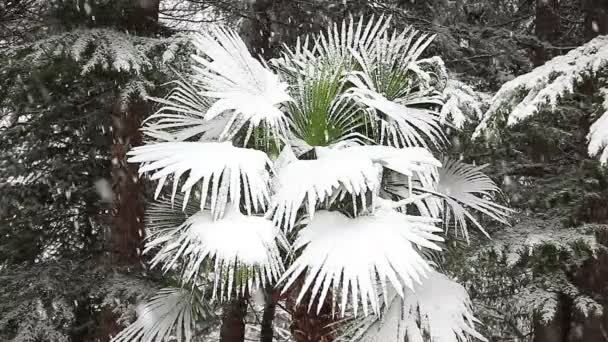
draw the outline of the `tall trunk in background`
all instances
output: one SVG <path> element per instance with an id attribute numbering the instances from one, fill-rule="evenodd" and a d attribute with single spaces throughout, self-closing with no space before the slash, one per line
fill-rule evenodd
<path id="1" fill-rule="evenodd" d="M 579 267 L 573 270 L 570 276 L 572 283 L 582 292 L 597 300 L 603 307 L 602 316 L 595 313 L 590 313 L 586 316 L 580 313 L 575 313 L 571 323 L 572 328 L 567 342 L 608 341 L 608 228 L 600 229 L 595 232 L 596 240 L 602 247 L 597 252 L 595 256 L 588 259 Z M 585 14 L 584 21 L 584 39 L 588 41 L 599 35 L 608 35 L 608 0 L 582 0 L 582 7 Z M 580 88 L 580 92 L 590 97 L 596 92 L 593 80 L 589 79 Z M 606 223 L 605 211 L 601 211 L 591 218 L 591 222 Z M 581 119 L 586 121 L 580 126 L 587 134 L 591 120 L 590 114 Z"/>
<path id="2" fill-rule="evenodd" d="M 559 39 L 560 31 L 560 19 L 559 0 L 536 0 L 535 33 L 536 37 L 540 40 L 540 45 L 534 48 L 532 59 L 532 61 L 535 67 L 540 66 L 553 57 L 550 50 L 546 48 L 545 44 L 553 44 Z"/>
<path id="3" fill-rule="evenodd" d="M 548 322 L 543 322 L 542 317 L 537 313 L 533 316 L 534 326 L 534 331 L 533 342 L 569 342 L 571 315 L 573 310 L 571 301 L 565 294 L 558 294 L 558 306 L 553 318 Z"/>
<path id="4" fill-rule="evenodd" d="M 142 135 L 139 129 L 141 123 L 147 112 L 147 104 L 141 100 L 129 105 L 126 111 L 121 108 L 120 104 L 116 104 L 112 118 L 113 137 L 112 154 L 112 183 L 113 196 L 111 246 L 111 265 L 116 266 L 125 266 L 138 267 L 140 263 L 140 254 L 144 232 L 144 187 L 138 173 L 138 166 L 127 162 L 127 153 L 131 148 L 142 144 Z"/>
<path id="5" fill-rule="evenodd" d="M 131 101 L 125 109 L 117 98 L 112 114 L 112 127 L 113 139 L 111 151 L 112 157 L 112 220 L 110 241 L 110 266 L 137 268 L 141 267 L 141 252 L 144 235 L 144 185 L 138 174 L 138 166 L 127 162 L 127 153 L 131 148 L 142 144 L 142 135 L 139 129 L 142 121 L 148 115 L 148 105 L 146 101 L 141 99 Z M 158 27 L 158 14 L 160 0 L 131 0 L 124 13 L 127 19 L 126 28 L 133 31 L 148 35 L 154 33 Z M 98 328 L 95 340 L 101 342 L 108 341 L 123 328 L 117 324 L 115 315 L 109 307 L 103 307 L 98 319 Z"/>
<path id="6" fill-rule="evenodd" d="M 584 30 L 585 40 L 587 41 L 599 35 L 603 35 L 608 34 L 608 0 L 582 0 L 582 6 L 585 14 L 584 23 Z"/>

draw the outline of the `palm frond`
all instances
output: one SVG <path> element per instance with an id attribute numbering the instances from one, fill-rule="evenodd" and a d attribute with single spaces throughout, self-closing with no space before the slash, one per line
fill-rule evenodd
<path id="1" fill-rule="evenodd" d="M 465 289 L 442 274 L 432 270 L 420 284 L 415 284 L 414 289 L 406 290 L 405 297 L 401 298 L 394 289 L 389 288 L 383 304 L 383 313 L 379 316 L 369 316 L 355 322 L 348 332 L 356 332 L 351 340 L 361 342 L 384 342 L 425 341 L 427 336 L 429 342 L 457 342 L 470 341 L 474 338 L 483 341 L 488 340 L 477 332 L 474 325 L 478 320 L 473 316 L 471 302 Z"/>
<path id="2" fill-rule="evenodd" d="M 356 102 L 342 96 L 345 85 L 341 67 L 333 70 L 312 64 L 307 66 L 302 75 L 297 76 L 295 80 L 297 87 L 293 95 L 294 101 L 289 104 L 289 114 L 292 132 L 295 136 L 313 146 L 327 146 L 349 139 L 366 139 L 366 136 L 357 132 L 365 128 L 367 119 L 365 111 Z"/>
<path id="3" fill-rule="evenodd" d="M 187 204 L 191 191 L 195 184 L 202 180 L 201 189 L 201 210 L 205 207 L 210 184 L 210 208 L 216 218 L 222 215 L 228 202 L 238 206 L 243 196 L 247 212 L 264 208 L 269 198 L 268 184 L 270 176 L 267 169 L 272 164 L 265 153 L 256 150 L 235 147 L 229 142 L 166 142 L 136 147 L 129 152 L 129 162 L 145 163 L 140 167 L 139 172 L 143 173 L 156 170 L 151 176 L 152 180 L 159 180 L 158 189 L 162 188 L 168 176 L 173 175 L 173 191 L 172 198 L 174 198 L 181 176 L 189 170 L 189 176 L 180 190 L 185 193 L 183 207 Z M 245 194 L 241 194 L 241 185 Z"/>
<path id="4" fill-rule="evenodd" d="M 193 39 L 193 43 L 199 52 L 208 58 L 196 55 L 192 57 L 197 64 L 193 66 L 195 73 L 192 78 L 198 82 L 203 91 L 202 96 L 218 99 L 210 107 L 205 115 L 205 119 L 209 120 L 226 111 L 233 111 L 226 128 L 230 133 L 223 135 L 229 138 L 248 122 L 249 126 L 249 131 L 263 123 L 265 127 L 279 136 L 285 135 L 286 127 L 285 116 L 277 105 L 291 100 L 286 90 L 288 85 L 280 81 L 279 77 L 250 55 L 246 46 L 239 36 L 231 30 L 222 28 L 213 28 L 207 33 L 197 34 Z"/>
<path id="5" fill-rule="evenodd" d="M 162 230 L 178 226 L 184 223 L 188 217 L 197 213 L 200 209 L 199 205 L 194 203 L 194 201 L 190 201 L 183 211 L 175 207 L 173 201 L 169 198 L 164 196 L 149 204 L 146 209 L 144 218 L 145 226 L 148 231 L 148 236 Z M 177 194 L 176 197 L 178 202 L 183 201 L 183 194 Z"/>
<path id="6" fill-rule="evenodd" d="M 370 80 L 364 73 L 358 73 L 348 79 L 356 86 L 347 90 L 345 96 L 353 99 L 365 106 L 377 122 L 379 128 L 378 143 L 386 143 L 396 147 L 403 146 L 415 147 L 420 146 L 427 147 L 427 139 L 435 146 L 442 146 L 445 142 L 445 136 L 440 125 L 440 116 L 435 110 L 411 106 L 412 96 L 393 101 L 387 99 L 384 95 L 369 87 Z M 434 98 L 429 98 L 427 106 L 438 105 Z M 418 105 L 423 100 L 414 98 Z"/>
<path id="7" fill-rule="evenodd" d="M 452 216 L 454 219 L 454 228 L 457 235 L 461 231 L 464 237 L 469 240 L 467 221 L 471 221 L 482 233 L 489 237 L 489 235 L 471 212 L 467 208 L 472 209 L 493 219 L 503 224 L 508 224 L 508 218 L 514 210 L 494 202 L 494 198 L 502 193 L 499 187 L 486 175 L 481 170 L 487 165 L 475 166 L 446 158 L 443 162 L 443 166 L 438 169 L 438 182 L 433 184 L 416 177 L 406 182 L 399 174 L 392 174 L 387 183 L 385 190 L 389 193 L 406 199 L 413 194 L 427 193 L 433 195 L 422 200 L 414 201 L 422 215 L 433 217 L 438 217 L 442 214 L 447 230 Z"/>
<path id="8" fill-rule="evenodd" d="M 350 51 L 369 50 L 378 39 L 383 36 L 388 29 L 391 21 L 390 17 L 381 16 L 377 20 L 372 16 L 366 23 L 362 16 L 357 23 L 352 17 L 347 21 L 343 21 L 339 27 L 337 23 L 329 27 L 325 33 L 320 33 L 314 46 L 314 51 L 324 63 L 343 65 L 348 71 L 352 70 L 355 64 Z"/>
<path id="9" fill-rule="evenodd" d="M 426 150 L 419 148 L 405 148 L 401 149 L 385 146 L 351 146 L 340 149 L 324 148 L 316 148 L 318 160 L 293 160 L 277 171 L 273 186 L 273 195 L 267 215 L 272 217 L 276 224 L 282 224 L 288 230 L 294 226 L 300 206 L 305 203 L 308 215 L 313 217 L 317 204 L 327 200 L 331 202 L 337 198 L 343 199 L 346 193 L 352 195 L 353 207 L 357 207 L 356 198 L 360 199 L 362 207 L 366 207 L 366 192 L 375 190 L 379 188 L 382 174 L 382 167 L 394 170 L 410 177 L 416 174 L 424 178 L 433 178 L 435 167 L 440 166 L 439 162 Z"/>
<path id="10" fill-rule="evenodd" d="M 318 312 L 331 286 L 335 297 L 341 292 L 341 302 L 339 306 L 344 316 L 350 292 L 350 301 L 356 316 L 360 300 L 366 316 L 369 304 L 375 314 L 379 309 L 377 282 L 385 289 L 388 281 L 403 295 L 403 286 L 412 288 L 430 269 L 426 262 L 419 254 L 415 246 L 439 249 L 433 241 L 442 241 L 441 237 L 432 234 L 440 230 L 432 224 L 435 220 L 417 216 L 408 216 L 392 210 L 380 210 L 373 215 L 350 218 L 338 212 L 319 211 L 306 227 L 300 230 L 293 248 L 302 250 L 301 254 L 284 274 L 280 281 L 285 281 L 284 292 L 288 289 L 298 277 L 305 275 L 305 280 L 297 299 L 298 304 L 307 292 L 313 299 L 318 297 Z M 309 311 L 314 301 L 310 300 Z"/>
<path id="11" fill-rule="evenodd" d="M 137 320 L 130 325 L 116 336 L 112 338 L 111 342 L 132 342 L 136 341 L 147 342 L 160 342 L 165 341 L 172 336 L 176 337 L 178 341 L 183 341 L 187 342 L 191 341 L 194 335 L 193 332 L 197 319 L 207 316 L 207 309 L 202 301 L 202 296 L 200 292 L 197 288 L 190 289 L 178 288 L 165 288 L 160 290 L 149 302 L 139 306 L 137 310 L 138 316 Z"/>
<path id="12" fill-rule="evenodd" d="M 312 160 L 298 160 L 290 162 L 278 171 L 273 186 L 273 194 L 267 215 L 273 217 L 273 221 L 277 224 L 282 224 L 287 230 L 292 229 L 296 221 L 298 211 L 302 204 L 306 203 L 306 208 L 309 215 L 314 216 L 316 205 L 331 198 L 338 191 L 346 192 L 352 194 L 354 200 L 358 195 L 365 204 L 365 193 L 379 187 L 379 169 L 375 167 L 371 160 L 354 155 L 341 154 L 339 158 L 324 158 Z"/>
<path id="13" fill-rule="evenodd" d="M 502 193 L 500 189 L 488 176 L 481 172 L 485 165 L 479 166 L 474 166 L 454 160 L 446 159 L 442 168 L 439 169 L 439 181 L 436 192 L 444 199 L 447 205 L 446 212 L 444 212 L 444 219 L 449 219 L 450 215 L 454 215 L 455 229 L 461 228 L 464 235 L 468 241 L 467 222 L 467 217 L 483 234 L 490 237 L 477 220 L 465 207 L 470 208 L 480 213 L 484 214 L 501 223 L 509 225 L 507 219 L 513 210 L 498 204 L 492 200 L 495 196 Z"/>
<path id="14" fill-rule="evenodd" d="M 240 296 L 247 290 L 252 291 L 261 286 L 278 279 L 283 270 L 283 266 L 279 252 L 279 246 L 287 247 L 287 242 L 281 233 L 272 222 L 261 217 L 244 215 L 236 208 L 228 208 L 223 219 L 215 220 L 209 211 L 202 211 L 190 217 L 182 225 L 160 231 L 147 242 L 144 253 L 154 250 L 158 250 L 152 260 L 152 267 L 163 263 L 163 270 L 167 271 L 182 264 L 182 280 L 186 283 L 196 280 L 199 274 L 206 271 L 212 271 L 214 279 L 213 298 L 230 299 L 234 292 Z"/>
<path id="15" fill-rule="evenodd" d="M 176 86 L 165 99 L 150 97 L 152 101 L 163 105 L 159 110 L 145 120 L 142 130 L 144 134 L 154 139 L 165 141 L 184 141 L 207 132 L 216 125 L 217 121 L 208 122 L 204 119 L 204 115 L 209 108 L 209 104 L 207 98 L 201 95 L 199 89 L 189 81 L 182 78 L 180 80 L 173 82 Z M 215 138 L 220 138 L 217 133 Z"/>

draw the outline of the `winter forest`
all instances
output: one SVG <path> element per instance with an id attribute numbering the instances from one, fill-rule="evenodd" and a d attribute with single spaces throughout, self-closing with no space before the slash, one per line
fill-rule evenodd
<path id="1" fill-rule="evenodd" d="M 0 0 L 0 342 L 339 342 L 462 342 L 467 341 L 608 342 L 608 0 Z"/>

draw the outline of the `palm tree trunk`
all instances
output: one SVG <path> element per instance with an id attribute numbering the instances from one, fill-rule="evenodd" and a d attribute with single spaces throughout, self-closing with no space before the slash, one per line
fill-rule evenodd
<path id="1" fill-rule="evenodd" d="M 273 323 L 276 311 L 276 300 L 274 297 L 274 291 L 273 287 L 269 285 L 264 291 L 265 297 L 265 302 L 262 320 L 261 325 L 260 342 L 273 342 L 274 334 Z"/>
<path id="2" fill-rule="evenodd" d="M 222 323 L 220 333 L 220 342 L 240 342 L 244 341 L 245 335 L 245 317 L 247 313 L 247 301 L 246 297 L 239 297 L 225 304 L 223 308 L 222 319 Z"/>
<path id="3" fill-rule="evenodd" d="M 318 313 L 316 312 L 317 302 L 313 303 L 309 312 L 308 305 L 311 299 L 309 294 L 305 295 L 300 304 L 296 305 L 295 300 L 303 284 L 303 277 L 300 277 L 295 283 L 289 291 L 286 301 L 287 310 L 292 316 L 291 330 L 295 342 L 331 342 L 335 340 L 335 334 L 330 325 L 335 322 L 335 318 L 332 312 L 332 302 L 333 294 L 329 290 L 321 309 Z"/>

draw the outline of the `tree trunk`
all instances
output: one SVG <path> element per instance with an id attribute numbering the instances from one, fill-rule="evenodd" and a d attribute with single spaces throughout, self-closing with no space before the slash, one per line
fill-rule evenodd
<path id="1" fill-rule="evenodd" d="M 143 221 L 144 211 L 144 187 L 139 178 L 137 165 L 128 163 L 126 153 L 131 147 L 141 145 L 142 141 L 142 135 L 139 129 L 142 120 L 145 116 L 147 107 L 144 101 L 139 101 L 129 106 L 128 111 L 122 111 L 117 103 L 113 116 L 113 135 L 112 158 L 113 199 L 111 243 L 111 264 L 115 266 L 129 266 L 138 267 L 140 263 L 140 255 L 144 233 L 144 225 Z"/>
<path id="2" fill-rule="evenodd" d="M 533 342 L 567 342 L 568 340 L 571 317 L 571 311 L 572 309 L 571 300 L 561 293 L 558 297 L 558 306 L 555 315 L 552 320 L 546 323 L 542 322 L 542 318 L 537 314 L 534 315 L 534 335 Z"/>
<path id="3" fill-rule="evenodd" d="M 309 312 L 308 306 L 311 299 L 309 294 L 305 295 L 299 305 L 295 305 L 295 300 L 303 284 L 303 277 L 300 277 L 295 283 L 289 291 L 286 301 L 287 310 L 292 316 L 291 330 L 295 342 L 331 342 L 335 340 L 335 334 L 329 325 L 336 321 L 332 311 L 332 298 L 333 294 L 329 290 L 319 314 L 316 310 L 317 306 L 317 301 L 314 302 Z"/>
<path id="4" fill-rule="evenodd" d="M 604 341 L 608 340 L 608 237 L 608 229 L 605 228 L 596 230 L 596 240 L 604 247 L 597 251 L 596 257 L 586 260 L 581 267 L 578 268 L 572 276 L 572 283 L 582 292 L 596 299 L 603 307 L 603 315 L 596 315 L 592 312 L 586 317 L 578 313 L 573 321 L 573 327 L 569 342 Z"/>
<path id="5" fill-rule="evenodd" d="M 244 296 L 239 298 L 236 298 L 230 302 L 225 304 L 223 308 L 222 319 L 222 323 L 220 333 L 220 342 L 240 342 L 244 341 L 245 335 L 245 319 L 247 312 L 247 300 Z"/>
<path id="6" fill-rule="evenodd" d="M 144 185 L 138 175 L 138 166 L 127 162 L 127 153 L 131 148 L 142 144 L 141 122 L 147 116 L 148 108 L 147 102 L 142 99 L 130 101 L 125 111 L 118 100 L 115 104 L 112 115 L 112 126 L 113 142 L 111 151 L 112 157 L 112 224 L 110 240 L 110 265 L 117 266 L 135 268 L 141 267 L 141 253 L 144 236 Z M 159 4 L 159 0 L 133 0 L 132 7 L 127 16 L 127 28 L 149 33 L 153 32 L 157 27 Z M 122 329 L 116 322 L 116 316 L 109 307 L 103 307 L 98 318 L 100 322 L 97 335 L 99 342 L 108 341 Z"/>
<path id="7" fill-rule="evenodd" d="M 274 291 L 273 287 L 268 285 L 264 292 L 265 298 L 265 302 L 262 320 L 261 325 L 260 342 L 273 342 L 274 334 L 273 323 L 276 310 L 276 300 L 274 297 Z"/>
<path id="8" fill-rule="evenodd" d="M 535 67 L 540 66 L 553 57 L 550 50 L 545 45 L 555 43 L 559 37 L 560 29 L 560 23 L 559 0 L 536 0 L 535 34 L 540 42 L 539 46 L 534 48 L 532 61 Z"/>
<path id="9" fill-rule="evenodd" d="M 583 6 L 583 11 L 585 12 L 584 25 L 584 30 L 585 40 L 587 41 L 599 35 L 603 35 L 608 34 L 608 0 L 582 0 Z"/>
<path id="10" fill-rule="evenodd" d="M 277 0 L 254 0 L 251 4 L 249 10 L 251 14 L 251 17 L 244 21 L 240 29 L 240 34 L 255 57 L 259 55 L 267 60 L 273 57 L 273 52 L 271 40 L 272 34 L 272 29 L 271 12 Z"/>
<path id="11" fill-rule="evenodd" d="M 130 0 L 132 1 L 127 15 L 128 29 L 145 34 L 149 34 L 158 31 L 158 24 L 160 0 Z"/>

